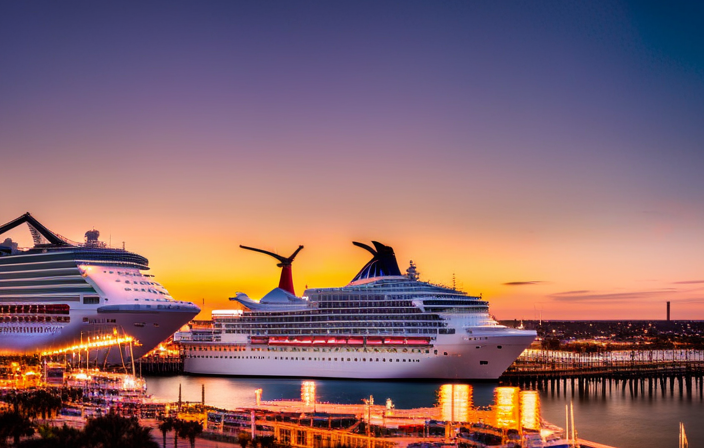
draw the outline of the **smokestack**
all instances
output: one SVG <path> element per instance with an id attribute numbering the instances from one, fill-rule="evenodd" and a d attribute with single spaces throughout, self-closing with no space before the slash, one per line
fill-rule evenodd
<path id="1" fill-rule="evenodd" d="M 671 315 L 670 313 L 671 309 L 671 305 L 669 300 L 667 303 L 667 322 L 670 322 L 671 320 Z"/>

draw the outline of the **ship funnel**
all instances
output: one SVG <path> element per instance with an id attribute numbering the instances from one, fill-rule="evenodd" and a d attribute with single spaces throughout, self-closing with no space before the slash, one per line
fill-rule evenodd
<path id="1" fill-rule="evenodd" d="M 291 265 L 297 255 L 305 246 L 300 245 L 292 255 L 286 258 L 274 253 L 260 249 L 240 245 L 241 248 L 266 254 L 273 257 L 280 262 L 276 265 L 282 268 L 279 286 L 279 288 L 288 292 L 295 296 L 295 294 L 292 276 L 292 270 Z"/>
<path id="2" fill-rule="evenodd" d="M 373 240 L 374 248 L 362 243 L 357 242 L 353 242 L 353 244 L 366 250 L 374 256 L 359 272 L 354 278 L 352 282 L 371 278 L 387 276 L 398 276 L 402 275 L 398 266 L 394 251 L 392 247 L 384 245 Z"/>

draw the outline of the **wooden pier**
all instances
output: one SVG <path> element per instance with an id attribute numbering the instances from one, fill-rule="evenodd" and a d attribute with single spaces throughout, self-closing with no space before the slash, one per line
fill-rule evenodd
<path id="1" fill-rule="evenodd" d="M 167 376 L 183 374 L 184 370 L 183 363 L 183 358 L 180 356 L 171 356 L 167 357 L 159 356 L 148 356 L 135 361 L 135 369 L 142 374 L 147 375 Z"/>
<path id="2" fill-rule="evenodd" d="M 659 389 L 664 396 L 667 392 L 690 396 L 694 393 L 704 395 L 704 354 L 701 350 L 679 351 L 636 351 L 624 353 L 611 353 L 591 354 L 536 351 L 521 356 L 500 378 L 500 382 L 518 386 L 525 389 L 548 390 L 559 393 L 561 388 L 565 390 L 570 386 L 572 391 L 579 391 L 580 395 L 600 392 L 604 395 L 614 387 L 622 386 L 624 391 L 629 390 L 632 395 L 651 395 Z"/>

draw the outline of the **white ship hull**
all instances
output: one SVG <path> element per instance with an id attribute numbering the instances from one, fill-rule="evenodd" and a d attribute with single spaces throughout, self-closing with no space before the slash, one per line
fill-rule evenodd
<path id="1" fill-rule="evenodd" d="M 535 338 L 535 332 L 503 328 L 485 333 L 474 332 L 474 340 L 445 337 L 448 341 L 421 348 L 378 348 L 374 347 L 338 348 L 301 348 L 296 350 L 289 348 L 284 351 L 249 345 L 207 344 L 192 343 L 187 345 L 184 363 L 185 372 L 193 374 L 245 376 L 275 376 L 364 379 L 481 379 L 490 380 L 497 379 Z"/>
<path id="2" fill-rule="evenodd" d="M 72 309 L 69 315 L 70 323 L 64 325 L 58 324 L 35 324 L 31 323 L 13 324 L 0 324 L 0 354 L 5 355 L 12 354 L 46 352 L 63 349 L 85 342 L 89 342 L 88 338 L 94 338 L 100 335 L 113 335 L 116 331 L 119 336 L 130 336 L 136 341 L 131 348 L 127 345 L 120 347 L 115 346 L 110 348 L 108 362 L 129 361 L 132 356 L 136 359 L 144 355 L 166 339 L 196 314 L 191 307 L 171 310 L 161 310 L 157 313 L 151 310 L 127 309 L 111 309 L 104 307 L 96 307 L 92 309 Z M 96 349 L 89 353 L 91 360 L 103 361 L 108 354 L 108 349 Z M 85 356 L 84 350 L 81 356 Z"/>

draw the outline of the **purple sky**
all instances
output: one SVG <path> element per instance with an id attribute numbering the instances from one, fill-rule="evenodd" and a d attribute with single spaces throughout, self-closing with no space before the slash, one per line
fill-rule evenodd
<path id="1" fill-rule="evenodd" d="M 571 318 L 663 318 L 666 300 L 673 301 L 673 318 L 704 319 L 704 10 L 700 3 L 600 2 L 323 1 L 215 2 L 31 2 L 0 3 L 0 149 L 2 153 L 2 223 L 29 211 L 54 230 L 78 241 L 89 227 L 99 228 L 104 238 L 147 256 L 159 278 L 176 297 L 220 307 L 239 289 L 258 297 L 276 284 L 278 272 L 268 259 L 236 249 L 239 243 L 287 252 L 306 245 L 293 269 L 297 287 L 343 285 L 367 259 L 350 241 L 375 239 L 395 247 L 403 271 L 412 257 L 425 279 L 449 284 L 453 273 L 466 291 L 485 294 L 498 318 Z"/>

